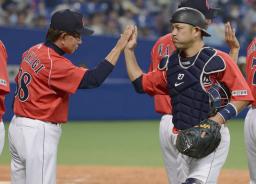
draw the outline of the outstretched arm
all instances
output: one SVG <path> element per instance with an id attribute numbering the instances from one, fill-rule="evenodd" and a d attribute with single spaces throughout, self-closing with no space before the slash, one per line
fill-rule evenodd
<path id="1" fill-rule="evenodd" d="M 84 75 L 80 83 L 79 88 L 80 89 L 89 89 L 99 87 L 109 75 L 112 71 L 117 62 L 119 57 L 121 53 L 124 49 L 133 32 L 134 26 L 129 25 L 131 26 L 127 26 L 123 33 L 117 42 L 115 46 L 110 52 L 105 59 L 105 60 L 100 63 L 93 69 L 88 70 Z"/>
<path id="2" fill-rule="evenodd" d="M 153 96 L 154 95 L 158 94 L 162 95 L 166 95 L 167 93 L 167 87 L 165 75 L 165 72 L 161 71 L 156 71 L 148 72 L 147 74 L 143 73 L 136 60 L 136 57 L 134 51 L 135 46 L 136 48 L 137 40 L 137 28 L 135 27 L 133 34 L 130 39 L 124 51 L 125 55 L 126 64 L 127 70 L 128 75 L 134 86 L 135 90 L 139 93 L 146 93 Z"/>
<path id="3" fill-rule="evenodd" d="M 130 25 L 128 26 L 127 26 L 123 33 L 117 42 L 115 46 L 111 51 L 106 57 L 105 59 L 111 63 L 112 65 L 116 65 L 118 59 L 122 51 L 124 50 L 127 43 L 131 36 L 134 31 L 134 26 Z"/>
<path id="4" fill-rule="evenodd" d="M 128 43 L 125 48 L 124 52 L 125 56 L 127 71 L 128 75 L 131 81 L 134 81 L 141 76 L 142 76 L 143 73 L 137 62 L 136 57 L 134 51 L 135 48 L 137 43 L 137 28 L 135 25 L 134 30 L 134 31 Z"/>
<path id="5" fill-rule="evenodd" d="M 229 55 L 230 55 L 233 60 L 237 63 L 238 59 L 239 52 L 240 48 L 240 45 L 238 39 L 237 39 L 235 34 L 235 30 L 231 27 L 230 22 L 227 22 L 225 25 L 225 40 L 230 49 Z"/>

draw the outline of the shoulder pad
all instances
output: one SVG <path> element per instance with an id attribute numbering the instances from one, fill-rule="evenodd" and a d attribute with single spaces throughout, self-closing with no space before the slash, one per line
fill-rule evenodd
<path id="1" fill-rule="evenodd" d="M 160 71 L 164 70 L 167 70 L 168 68 L 169 59 L 169 55 L 167 55 L 163 57 L 160 62 L 158 66 L 158 70 L 162 70 Z"/>
<path id="2" fill-rule="evenodd" d="M 207 62 L 204 70 L 204 72 L 207 74 L 213 73 L 220 72 L 224 70 L 225 70 L 226 66 L 226 65 L 223 59 L 219 56 L 214 56 L 209 62 L 208 60 L 208 64 Z"/>
<path id="3" fill-rule="evenodd" d="M 216 50 L 210 47 L 204 47 L 202 50 L 202 51 L 204 54 L 205 55 L 209 57 L 210 57 L 216 54 Z"/>

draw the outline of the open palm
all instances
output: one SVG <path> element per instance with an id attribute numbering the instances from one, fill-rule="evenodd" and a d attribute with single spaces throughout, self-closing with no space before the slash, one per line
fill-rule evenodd
<path id="1" fill-rule="evenodd" d="M 137 28 L 135 25 L 134 31 L 131 37 L 126 46 L 127 49 L 134 49 L 136 47 L 137 43 Z"/>

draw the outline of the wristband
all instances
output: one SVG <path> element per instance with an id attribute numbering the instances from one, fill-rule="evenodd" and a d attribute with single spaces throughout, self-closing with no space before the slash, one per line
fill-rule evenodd
<path id="1" fill-rule="evenodd" d="M 228 103 L 227 105 L 218 112 L 226 122 L 228 120 L 230 119 L 238 114 L 236 107 L 231 103 Z"/>

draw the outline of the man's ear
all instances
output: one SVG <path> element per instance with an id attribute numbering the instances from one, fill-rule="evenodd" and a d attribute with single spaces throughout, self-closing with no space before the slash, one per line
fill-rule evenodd
<path id="1" fill-rule="evenodd" d="M 202 37 L 202 32 L 200 28 L 196 27 L 195 26 L 193 30 L 196 37 Z"/>
<path id="2" fill-rule="evenodd" d="M 62 34 L 61 32 L 60 38 L 64 39 L 63 38 L 68 35 L 67 34 L 67 33 L 63 32 Z"/>

